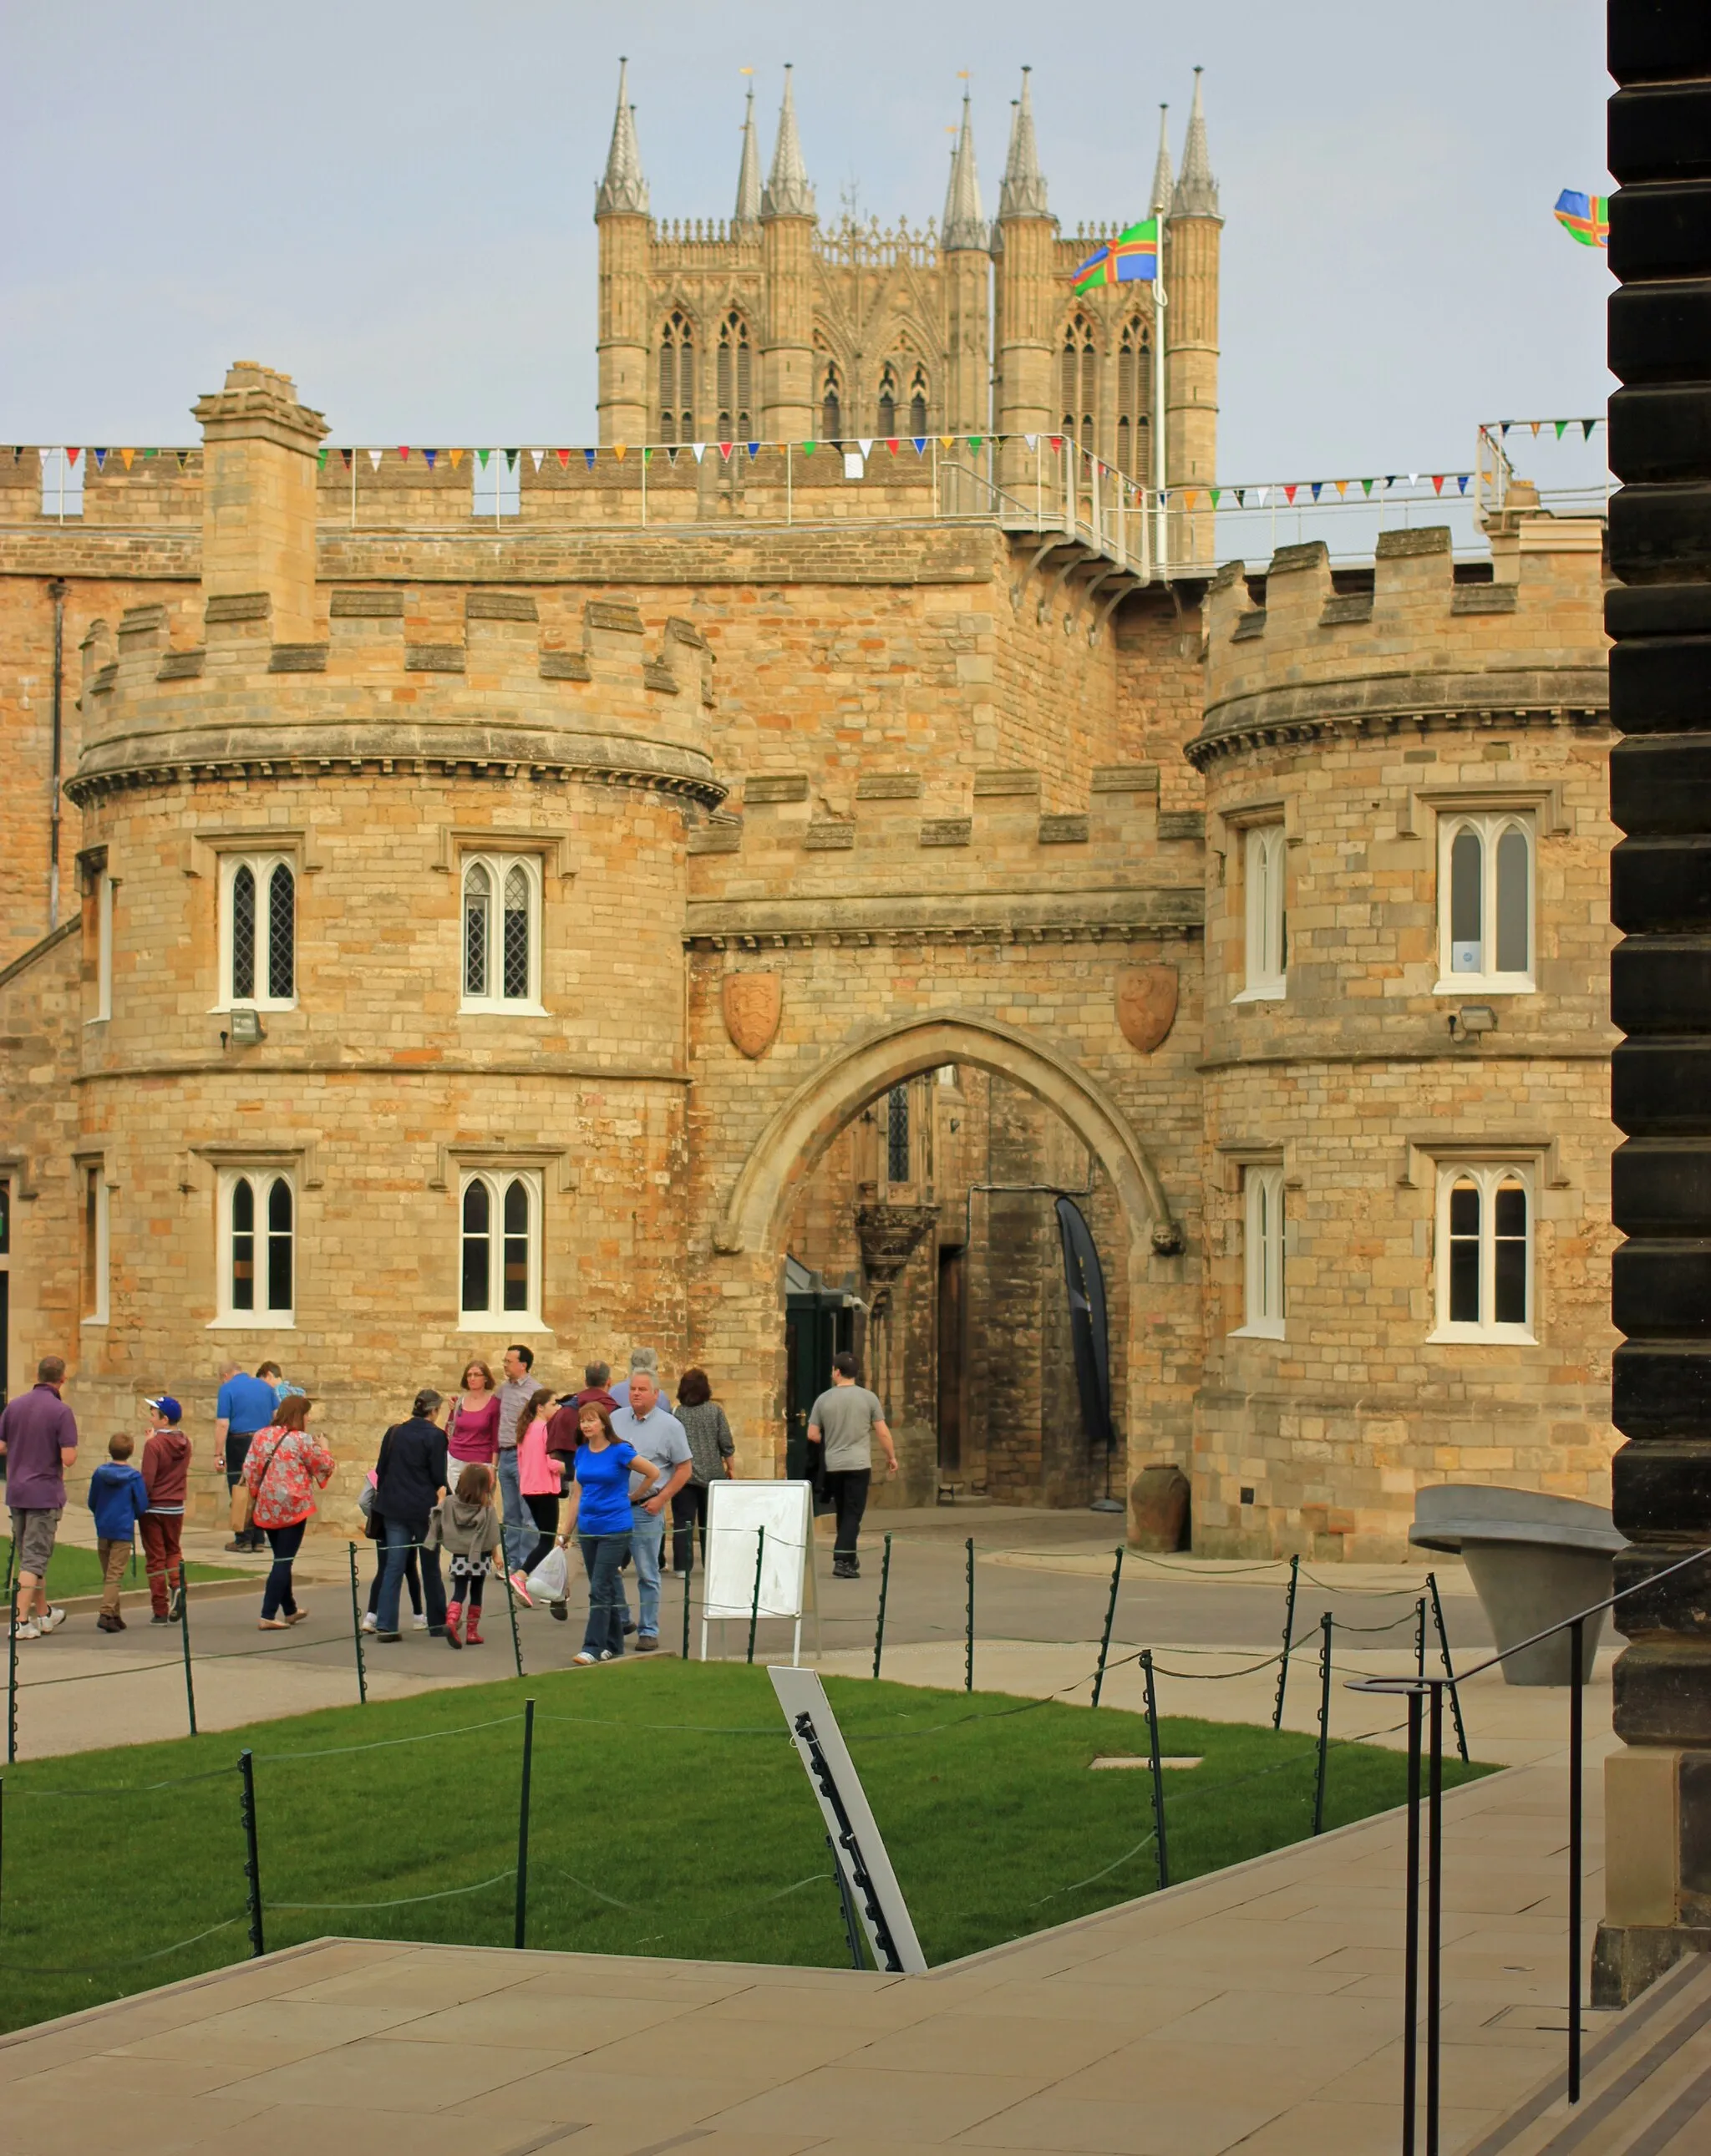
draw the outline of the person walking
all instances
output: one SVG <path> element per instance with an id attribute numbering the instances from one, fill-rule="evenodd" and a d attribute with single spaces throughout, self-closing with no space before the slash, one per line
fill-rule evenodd
<path id="1" fill-rule="evenodd" d="M 378 1469 L 369 1470 L 366 1480 L 367 1487 L 358 1504 L 370 1526 L 368 1537 L 375 1560 L 362 1624 L 364 1634 L 377 1633 L 379 1595 L 385 1569 L 384 1519 L 373 1499 L 378 1483 Z M 429 1623 L 424 1607 L 418 1548 L 413 1545 L 406 1549 L 403 1585 L 411 1604 L 413 1629 L 425 1631 Z M 402 1626 L 403 1594 L 399 1604 L 399 1622 Z"/>
<path id="2" fill-rule="evenodd" d="M 652 1652 L 658 1645 L 661 1555 L 668 1501 L 689 1481 L 693 1459 L 681 1422 L 660 1404 L 653 1372 L 633 1366 L 629 1383 L 629 1403 L 610 1419 L 616 1438 L 635 1449 L 640 1466 L 652 1467 L 659 1479 L 635 1498 L 632 1508 L 630 1548 L 638 1588 L 636 1644 L 638 1652 Z M 629 1630 L 628 1610 L 619 1581 L 621 1623 Z"/>
<path id="3" fill-rule="evenodd" d="M 429 1519 L 427 1553 L 435 1555 L 444 1547 L 449 1557 L 450 1597 L 446 1610 L 444 1635 L 449 1646 L 456 1649 L 484 1645 L 480 1627 L 485 1582 L 496 1554 L 502 1553 L 501 1522 L 491 1501 L 496 1483 L 492 1469 L 474 1462 L 461 1467 L 453 1494 L 443 1497 Z M 467 1612 L 465 1638 L 460 1638 L 460 1625 Z"/>
<path id="4" fill-rule="evenodd" d="M 104 1583 L 96 1628 L 109 1634 L 126 1629 L 120 1610 L 124 1571 L 134 1552 L 136 1526 L 146 1510 L 147 1495 L 142 1476 L 129 1464 L 135 1445 L 130 1434 L 121 1431 L 109 1438 L 109 1459 L 93 1471 L 86 1498 L 94 1519 Z"/>
<path id="5" fill-rule="evenodd" d="M 831 1387 L 815 1399 L 806 1434 L 809 1445 L 821 1445 L 825 1492 L 836 1508 L 833 1573 L 835 1578 L 860 1578 L 858 1540 L 871 1480 L 871 1440 L 876 1435 L 886 1455 L 888 1478 L 899 1471 L 895 1447 L 878 1396 L 857 1383 L 857 1358 L 846 1350 L 834 1356 Z"/>
<path id="6" fill-rule="evenodd" d="M 474 1359 L 465 1368 L 461 1376 L 460 1396 L 453 1402 L 446 1431 L 449 1462 L 458 1464 L 478 1464 L 491 1467 L 497 1459 L 500 1408 L 491 1368 L 484 1362 Z"/>
<path id="7" fill-rule="evenodd" d="M 75 1465 L 79 1437 L 75 1416 L 60 1395 L 66 1370 L 64 1358 L 49 1355 L 39 1361 L 34 1388 L 8 1402 L 0 1414 L 0 1457 L 4 1457 L 13 1559 L 18 1569 L 14 1630 L 18 1640 L 34 1640 L 56 1630 L 65 1620 L 66 1610 L 47 1599 L 46 1576 L 66 1497 L 64 1474 Z"/>
<path id="8" fill-rule="evenodd" d="M 566 1486 L 568 1490 L 569 1466 L 581 1441 L 578 1420 L 581 1406 L 592 1400 L 604 1407 L 609 1416 L 617 1412 L 618 1403 L 608 1388 L 610 1374 L 610 1366 L 603 1361 L 592 1361 L 584 1366 L 584 1386 L 573 1395 L 562 1396 L 547 1424 L 547 1451 L 566 1463 Z"/>
<path id="9" fill-rule="evenodd" d="M 496 1394 L 499 1405 L 497 1469 L 504 1537 L 505 1563 L 507 1571 L 515 1573 L 537 1537 L 532 1529 L 520 1481 L 518 1445 L 526 1424 L 523 1419 L 537 1388 L 532 1372 L 533 1353 L 527 1347 L 514 1344 L 507 1349 L 502 1362 L 503 1379 Z"/>
<path id="10" fill-rule="evenodd" d="M 659 1357 L 656 1350 L 650 1347 L 643 1346 L 632 1348 L 629 1359 L 629 1374 L 610 1389 L 615 1404 L 614 1410 L 630 1405 L 630 1382 L 639 1372 L 651 1374 L 657 1394 L 659 1389 Z"/>
<path id="11" fill-rule="evenodd" d="M 374 1510 L 381 1520 L 383 1551 L 375 1611 L 377 1640 L 388 1644 L 398 1642 L 400 1592 L 413 1558 L 419 1558 L 428 1630 L 435 1636 L 443 1636 L 447 1620 L 446 1600 L 436 1545 L 430 1543 L 431 1517 L 447 1493 L 449 1471 L 446 1435 L 439 1426 L 444 1397 L 429 1387 L 416 1394 L 409 1417 L 384 1433 L 377 1463 Z"/>
<path id="12" fill-rule="evenodd" d="M 736 1448 L 722 1406 L 712 1398 L 710 1381 L 705 1371 L 696 1366 L 683 1372 L 678 1380 L 677 1418 L 691 1449 L 691 1477 L 671 1496 L 672 1570 L 680 1575 L 693 1569 L 695 1529 L 699 1525 L 704 1566 L 709 1486 L 715 1481 L 730 1479 Z"/>
<path id="13" fill-rule="evenodd" d="M 141 1472 L 149 1502 L 141 1525 L 153 1623 L 159 1626 L 177 1620 L 182 1614 L 183 1589 L 181 1546 L 192 1446 L 182 1427 L 182 1406 L 174 1396 L 165 1394 L 146 1402 L 152 1424 L 142 1455 Z"/>
<path id="14" fill-rule="evenodd" d="M 222 1452 L 229 1491 L 233 1539 L 224 1546 L 229 1553 L 258 1552 L 266 1545 L 263 1532 L 249 1522 L 249 1493 L 243 1480 L 244 1467 L 255 1432 L 272 1425 L 280 1396 L 274 1384 L 261 1373 L 251 1378 L 235 1362 L 223 1365 L 216 1407 L 216 1442 Z M 261 1371 L 277 1373 L 277 1365 L 265 1363 Z"/>
<path id="15" fill-rule="evenodd" d="M 535 1538 L 522 1564 L 510 1573 L 512 1589 L 526 1606 L 534 1607 L 527 1578 L 554 1547 L 563 1486 L 562 1466 L 547 1449 L 547 1410 L 554 1404 L 551 1388 L 538 1388 L 532 1394 L 518 1420 L 522 1434 L 516 1450 L 517 1471 L 522 1501 L 528 1508 L 535 1530 Z"/>
<path id="16" fill-rule="evenodd" d="M 254 1434 L 243 1470 L 244 1484 L 254 1500 L 253 1522 L 265 1535 L 274 1558 L 265 1587 L 259 1630 L 289 1630 L 307 1614 L 295 1601 L 292 1568 L 309 1520 L 318 1512 L 312 1491 L 327 1482 L 336 1465 L 331 1453 L 306 1426 L 311 1399 L 300 1393 L 277 1403 L 272 1424 Z"/>
<path id="17" fill-rule="evenodd" d="M 559 1548 L 567 1548 L 572 1533 L 576 1533 L 588 1583 L 588 1614 L 583 1644 L 573 1661 L 583 1667 L 623 1656 L 624 1604 L 619 1573 L 631 1545 L 630 1470 L 639 1462 L 635 1448 L 615 1437 L 612 1417 L 599 1402 L 589 1401 L 578 1412 L 581 1441 L 575 1456 L 566 1514 L 556 1539 Z M 657 1489 L 665 1480 L 645 1463 L 640 1463 Z"/>

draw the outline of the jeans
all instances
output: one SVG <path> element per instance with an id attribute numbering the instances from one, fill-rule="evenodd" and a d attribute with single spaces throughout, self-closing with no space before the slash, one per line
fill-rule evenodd
<path id="1" fill-rule="evenodd" d="M 413 1547 L 406 1553 L 403 1571 L 403 1584 L 408 1589 L 413 1614 L 421 1615 L 423 1605 L 418 1551 Z M 381 1516 L 382 1541 L 375 1545 L 375 1568 L 371 1582 L 367 1606 L 369 1614 L 378 1616 L 380 1590 L 386 1568 L 386 1554 L 384 1539 L 384 1516 Z M 402 1613 L 402 1594 L 398 1610 Z"/>
<path id="2" fill-rule="evenodd" d="M 265 1529 L 274 1559 L 265 1588 L 261 1614 L 264 1621 L 282 1614 L 295 1615 L 296 1608 L 293 1589 L 292 1565 L 303 1540 L 307 1521 L 285 1527 Z"/>
<path id="3" fill-rule="evenodd" d="M 694 1569 L 695 1529 L 699 1526 L 701 1558 L 705 1565 L 706 1524 L 708 1515 L 708 1486 L 691 1481 L 673 1494 L 670 1502 L 672 1522 L 672 1570 L 680 1574 Z"/>
<path id="4" fill-rule="evenodd" d="M 387 1516 L 383 1521 L 385 1543 L 377 1614 L 377 1630 L 390 1634 L 398 1630 L 400 1595 L 412 1546 L 424 1543 L 429 1524 L 426 1518 L 405 1520 Z M 430 1631 L 443 1631 L 446 1620 L 446 1599 L 441 1577 L 438 1549 L 418 1548 L 414 1553 L 418 1556 Z"/>
<path id="5" fill-rule="evenodd" d="M 171 1594 L 182 1584 L 181 1543 L 183 1516 L 177 1514 L 148 1513 L 140 1523 L 152 1610 L 161 1617 L 168 1614 Z"/>
<path id="6" fill-rule="evenodd" d="M 664 1513 L 651 1514 L 640 1507 L 634 1507 L 630 1543 L 638 1589 L 638 1634 L 656 1638 L 659 1630 L 661 1560 L 665 1524 Z M 622 1602 L 623 1587 L 620 1579 L 618 1590 Z M 627 1603 L 620 1613 L 627 1620 Z"/>
<path id="7" fill-rule="evenodd" d="M 501 1496 L 502 1536 L 505 1569 L 509 1573 L 521 1569 L 536 1538 L 520 1486 L 517 1449 L 514 1446 L 499 1450 L 497 1462 L 497 1481 Z"/>
<path id="8" fill-rule="evenodd" d="M 588 1614 L 582 1651 L 594 1656 L 623 1654 L 624 1605 L 619 1570 L 632 1544 L 629 1532 L 599 1535 L 579 1535 L 578 1541 L 588 1581 Z"/>
<path id="9" fill-rule="evenodd" d="M 825 1494 L 835 1507 L 836 1515 L 834 1553 L 835 1563 L 854 1565 L 857 1561 L 857 1543 L 867 1500 L 871 1476 L 871 1469 L 828 1471 L 825 1476 Z"/>

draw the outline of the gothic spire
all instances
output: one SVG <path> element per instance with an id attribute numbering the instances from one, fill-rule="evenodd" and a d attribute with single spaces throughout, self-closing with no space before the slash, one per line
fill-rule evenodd
<path id="1" fill-rule="evenodd" d="M 791 65 L 785 64 L 784 89 L 771 174 L 763 193 L 762 213 L 764 218 L 812 217 L 815 214 L 814 194 L 805 172 L 794 110 Z"/>
<path id="2" fill-rule="evenodd" d="M 758 224 L 762 208 L 762 188 L 753 111 L 753 91 L 751 86 L 748 93 L 733 223 L 740 231 Z"/>
<path id="3" fill-rule="evenodd" d="M 604 176 L 597 191 L 595 217 L 614 214 L 648 214 L 650 192 L 641 168 L 633 107 L 627 102 L 627 59 L 621 59 L 616 114 Z"/>
<path id="4" fill-rule="evenodd" d="M 981 205 L 972 131 L 969 95 L 965 91 L 960 131 L 953 151 L 941 231 L 941 244 L 943 250 L 986 249 L 988 235 Z"/>
<path id="5" fill-rule="evenodd" d="M 1024 66 L 1020 96 L 1015 107 L 1006 166 L 1000 189 L 999 220 L 1014 217 L 1046 217 L 1048 213 L 1046 182 L 1040 168 L 1030 85 L 1030 69 Z"/>
<path id="6" fill-rule="evenodd" d="M 1169 213 L 1174 192 L 1174 183 L 1168 132 L 1168 104 L 1160 104 L 1161 115 L 1159 142 L 1148 207 L 1148 217 L 1162 217 Z"/>
<path id="7" fill-rule="evenodd" d="M 1195 67 L 1193 97 L 1183 161 L 1171 204 L 1172 218 L 1217 218 L 1220 213 L 1217 187 L 1210 169 L 1202 101 L 1202 69 Z"/>

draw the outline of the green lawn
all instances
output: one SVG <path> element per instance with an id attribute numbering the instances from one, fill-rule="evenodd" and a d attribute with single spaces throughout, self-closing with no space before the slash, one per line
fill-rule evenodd
<path id="1" fill-rule="evenodd" d="M 5 1775 L 3 1899 L 0 1899 L 0 2027 L 11 2028 L 239 1959 L 249 1950 L 241 1922 L 157 1959 L 137 1959 L 242 1914 L 244 1903 L 237 1753 L 254 1750 L 267 1946 L 275 1948 L 331 1933 L 508 1945 L 512 1940 L 512 1880 L 394 1909 L 371 1906 L 468 1887 L 509 1871 L 516 1859 L 522 1697 L 536 1697 L 528 1943 L 561 1949 L 840 1965 L 846 1951 L 819 1815 L 763 1669 L 663 1661 L 619 1670 L 564 1672 L 259 1724 L 246 1731 L 18 1764 Z M 1095 1754 L 1145 1753 L 1145 1720 L 1131 1714 L 832 1677 L 826 1686 L 848 1737 L 930 1963 L 936 1964 L 1152 1890 L 1156 1882 L 1148 1774 L 1087 1770 Z M 1299 1733 L 1174 1719 L 1162 1727 L 1165 1754 L 1204 1754 L 1201 1767 L 1166 1772 L 1171 1878 L 1178 1881 L 1299 1839 L 1310 1827 L 1314 1743 Z M 1333 1747 L 1325 1823 L 1338 1825 L 1402 1800 L 1405 1760 L 1374 1747 Z M 370 1905 L 290 1911 L 285 1902 Z M 1452 1783 L 1487 1769 L 1448 1769 Z"/>
<path id="2" fill-rule="evenodd" d="M 102 1587 L 101 1570 L 95 1550 L 60 1543 L 57 1544 L 49 1562 L 48 1583 L 50 1596 L 62 1599 L 99 1594 Z M 190 1582 L 223 1580 L 245 1576 L 239 1569 L 191 1563 L 186 1567 Z M 140 1540 L 126 1573 L 126 1591 L 146 1595 L 147 1591 Z M 9 1536 L 0 1533 L 0 1580 L 10 1576 L 12 1546 Z"/>

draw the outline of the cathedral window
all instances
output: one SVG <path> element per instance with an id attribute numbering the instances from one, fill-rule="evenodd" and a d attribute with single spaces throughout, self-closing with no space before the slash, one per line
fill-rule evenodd
<path id="1" fill-rule="evenodd" d="M 80 1163 L 83 1201 L 80 1261 L 80 1322 L 85 1325 L 105 1325 L 109 1321 L 109 1270 L 110 1197 L 105 1161 L 85 1161 Z"/>
<path id="2" fill-rule="evenodd" d="M 1125 325 L 1119 346 L 1117 372 L 1117 431 L 1116 460 L 1119 469 L 1133 476 L 1138 474 L 1144 462 L 1145 430 L 1148 425 L 1148 372 L 1151 345 L 1147 332 L 1138 318 Z"/>
<path id="3" fill-rule="evenodd" d="M 292 861 L 277 855 L 223 855 L 220 950 L 221 995 L 216 1010 L 239 1004 L 265 1009 L 290 1009 L 295 1002 L 295 870 Z"/>
<path id="4" fill-rule="evenodd" d="M 537 1013 L 541 1010 L 539 962 L 540 863 L 533 858 L 482 855 L 465 857 L 462 884 L 462 1010 Z"/>
<path id="5" fill-rule="evenodd" d="M 1457 993 L 1472 988 L 1501 993 L 1528 993 L 1534 988 L 1533 871 L 1534 819 L 1529 812 L 1443 814 L 1439 820 L 1440 978 L 1436 993 Z"/>
<path id="6" fill-rule="evenodd" d="M 1086 317 L 1077 314 L 1066 328 L 1061 358 L 1061 393 L 1063 433 L 1087 450 L 1094 447 L 1097 389 L 1097 350 L 1093 327 Z"/>
<path id="7" fill-rule="evenodd" d="M 1287 993 L 1287 927 L 1285 879 L 1285 833 L 1282 822 L 1251 825 L 1242 833 L 1245 981 L 1236 1001 L 1282 998 Z"/>
<path id="8" fill-rule="evenodd" d="M 465 1174 L 460 1185 L 460 1320 L 465 1330 L 489 1330 L 496 1323 L 539 1325 L 542 1196 L 540 1178 L 530 1170 L 500 1170 Z"/>
<path id="9" fill-rule="evenodd" d="M 1534 1337 L 1534 1171 L 1531 1164 L 1465 1163 L 1441 1165 L 1438 1172 L 1435 1340 L 1530 1341 Z"/>
<path id="10" fill-rule="evenodd" d="M 289 1327 L 295 1322 L 295 1190 L 290 1174 L 273 1169 L 241 1168 L 222 1173 L 218 1191 L 219 1256 L 218 1325 L 252 1327 Z"/>
<path id="11" fill-rule="evenodd" d="M 1244 1307 L 1242 1325 L 1234 1329 L 1240 1337 L 1284 1337 L 1285 1201 L 1282 1165 L 1279 1163 L 1249 1165 L 1243 1172 L 1244 1217 Z"/>
<path id="12" fill-rule="evenodd" d="M 722 323 L 717 358 L 717 389 L 719 410 L 717 439 L 722 442 L 747 441 L 753 434 L 752 358 L 748 329 L 742 315 L 733 310 Z"/>
<path id="13" fill-rule="evenodd" d="M 887 1097 L 886 1132 L 887 1180 L 893 1183 L 908 1183 L 911 1178 L 910 1106 L 907 1084 L 891 1087 Z"/>
<path id="14" fill-rule="evenodd" d="M 659 355 L 660 439 L 666 444 L 694 440 L 696 393 L 694 334 L 692 324 L 681 311 L 675 311 L 662 327 Z"/>
<path id="15" fill-rule="evenodd" d="M 876 413 L 876 434 L 882 439 L 889 440 L 896 438 L 898 403 L 897 373 L 894 365 L 887 363 L 881 371 Z"/>
<path id="16" fill-rule="evenodd" d="M 822 380 L 820 440 L 834 444 L 841 440 L 843 434 L 843 413 L 840 376 L 835 363 L 829 362 L 825 366 Z"/>
<path id="17" fill-rule="evenodd" d="M 927 378 L 923 368 L 917 367 L 914 371 L 910 385 L 909 419 L 909 433 L 912 439 L 920 440 L 927 434 L 929 408 Z"/>

